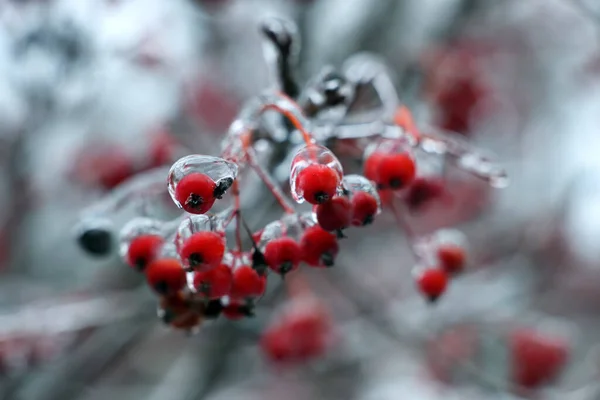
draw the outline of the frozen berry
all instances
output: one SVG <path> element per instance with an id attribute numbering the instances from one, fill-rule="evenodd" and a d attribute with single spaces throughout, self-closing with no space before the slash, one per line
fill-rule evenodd
<path id="1" fill-rule="evenodd" d="M 210 231 L 201 231 L 194 234 L 184 241 L 180 249 L 180 256 L 183 261 L 185 266 L 197 271 L 206 271 L 217 267 L 221 262 L 225 253 L 226 246 L 224 237 L 218 233 Z"/>
<path id="2" fill-rule="evenodd" d="M 340 179 L 336 171 L 326 165 L 316 164 L 312 164 L 300 171 L 297 177 L 297 186 L 303 197 L 308 203 L 315 204 L 321 204 L 327 202 L 335 196 L 338 187 L 340 183 Z"/>
<path id="3" fill-rule="evenodd" d="M 291 238 L 287 237 L 283 237 L 272 240 L 265 245 L 264 255 L 267 263 L 272 270 L 283 275 L 297 269 L 302 259 L 301 250 L 297 242 Z"/>
<path id="4" fill-rule="evenodd" d="M 417 284 L 420 291 L 429 301 L 434 302 L 445 292 L 448 284 L 448 275 L 444 270 L 435 268 L 428 268 L 420 273 L 417 279 Z"/>
<path id="5" fill-rule="evenodd" d="M 363 191 L 358 191 L 353 194 L 351 199 L 352 211 L 352 225 L 357 226 L 363 226 L 371 224 L 374 220 L 375 216 L 379 210 L 379 205 L 375 196 Z"/>
<path id="6" fill-rule="evenodd" d="M 319 226 L 314 226 L 306 229 L 302 236 L 300 243 L 303 259 L 308 265 L 315 267 L 330 267 L 334 265 L 339 248 L 338 242 L 336 236 L 326 231 Z"/>
<path id="7" fill-rule="evenodd" d="M 192 173 L 182 178 L 177 184 L 175 190 L 175 197 L 184 210 L 193 214 L 203 214 L 209 211 L 212 207 L 216 199 L 215 192 L 217 185 L 208 175 L 201 173 Z"/>
<path id="8" fill-rule="evenodd" d="M 142 235 L 132 240 L 128 247 L 126 258 L 129 265 L 141 271 L 145 269 L 148 264 L 155 258 L 158 253 L 163 242 L 163 237 L 156 235 Z"/>
<path id="9" fill-rule="evenodd" d="M 169 258 L 155 260 L 147 267 L 145 272 L 147 281 L 150 287 L 154 289 L 158 293 L 162 295 L 175 294 L 186 285 L 186 277 L 185 272 L 182 268 L 178 260 Z"/>
<path id="10" fill-rule="evenodd" d="M 193 281 L 193 285 L 200 295 L 209 299 L 217 299 L 229 294 L 232 284 L 232 274 L 231 269 L 228 265 L 222 264 L 215 268 L 207 271 L 200 271 L 195 273 Z"/>
<path id="11" fill-rule="evenodd" d="M 328 231 L 339 231 L 345 229 L 351 224 L 352 214 L 352 206 L 349 199 L 345 196 L 338 196 L 325 203 L 317 205 L 315 208 L 315 212 L 319 225 L 324 229 Z"/>

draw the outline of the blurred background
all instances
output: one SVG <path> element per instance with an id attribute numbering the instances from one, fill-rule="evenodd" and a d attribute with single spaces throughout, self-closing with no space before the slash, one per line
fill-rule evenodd
<path id="1" fill-rule="evenodd" d="M 6 399 L 280 399 L 293 400 L 316 399 L 600 399 L 600 391 L 600 91 L 600 2 L 591 0 L 0 0 L 0 397 Z M 391 216 L 384 213 L 372 227 L 349 233 L 334 269 L 307 271 L 312 290 L 329 309 L 339 334 L 335 348 L 319 361 L 293 368 L 276 368 L 263 358 L 256 343 L 281 299 L 275 287 L 257 309 L 257 317 L 239 322 L 217 321 L 193 336 L 170 330 L 156 318 L 156 303 L 138 274 L 123 265 L 118 256 L 93 257 L 79 249 L 74 231 L 82 213 L 128 177 L 192 153 L 217 154 L 221 139 L 244 102 L 276 83 L 263 55 L 264 38 L 259 29 L 265 18 L 276 16 L 296 22 L 301 43 L 296 77 L 302 84 L 327 65 L 338 67 L 355 52 L 374 52 L 388 63 L 400 99 L 412 109 L 418 121 L 459 133 L 497 156 L 510 173 L 511 185 L 498 191 L 459 171 L 446 171 L 447 190 L 452 201 L 409 217 L 412 229 L 423 234 L 448 225 L 463 230 L 470 244 L 469 268 L 435 307 L 428 306 L 416 292 L 410 272 L 414 262 L 404 237 Z M 258 226 L 277 218 L 258 200 L 251 204 Z M 141 204 L 110 216 L 117 226 L 123 225 Z M 539 385 L 537 375 L 552 374 L 557 378 Z"/>

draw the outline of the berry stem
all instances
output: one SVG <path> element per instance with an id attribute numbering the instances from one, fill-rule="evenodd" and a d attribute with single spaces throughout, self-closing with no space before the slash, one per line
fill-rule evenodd
<path id="1" fill-rule="evenodd" d="M 278 112 L 286 117 L 302 135 L 306 145 L 311 145 L 315 143 L 315 141 L 311 134 L 306 130 L 305 126 L 308 126 L 308 121 L 297 103 L 285 94 L 279 92 L 273 95 L 273 101 L 265 101 L 259 113 L 261 114 L 268 110 L 273 110 Z"/>
<path id="2" fill-rule="evenodd" d="M 263 167 L 257 162 L 255 152 L 251 149 L 247 149 L 247 156 L 248 162 L 250 166 L 256 173 L 263 182 L 286 213 L 290 214 L 294 214 L 295 210 L 293 206 L 283 193 L 276 183 L 273 180 L 269 173 L 265 171 Z"/>
<path id="3" fill-rule="evenodd" d="M 394 116 L 394 120 L 396 124 L 400 127 L 407 133 L 410 134 L 417 145 L 421 139 L 421 135 L 415 123 L 411 112 L 406 106 L 402 105 L 398 109 Z"/>

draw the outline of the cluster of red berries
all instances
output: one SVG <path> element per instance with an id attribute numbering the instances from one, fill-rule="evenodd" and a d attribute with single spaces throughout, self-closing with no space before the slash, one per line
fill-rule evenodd
<path id="1" fill-rule="evenodd" d="M 336 129 L 311 133 L 313 124 L 296 101 L 279 92 L 267 92 L 249 102 L 232 123 L 224 140 L 220 157 L 193 154 L 180 159 L 171 166 L 167 179 L 168 192 L 175 204 L 185 212 L 174 230 L 169 224 L 154 220 L 140 223 L 133 221 L 122 231 L 121 255 L 130 266 L 144 273 L 148 284 L 159 296 L 159 315 L 170 326 L 188 331 L 198 328 L 204 321 L 222 316 L 232 320 L 253 316 L 256 304 L 266 292 L 269 276 L 295 275 L 285 280 L 294 279 L 302 263 L 315 268 L 328 268 L 335 264 L 347 228 L 368 226 L 381 213 L 382 205 L 390 209 L 401 225 L 395 200 L 400 198 L 411 212 L 443 193 L 443 185 L 423 175 L 415 154 L 422 152 L 457 161 L 456 165 L 490 182 L 505 178 L 504 172 L 464 143 L 422 132 L 415 125 L 407 108 L 401 106 L 395 116 L 381 115 L 381 123 L 392 130 L 384 135 L 379 132 L 366 132 L 356 146 L 363 154 L 362 174 L 344 173 L 340 159 L 324 144 L 338 138 Z M 318 306 L 310 311 L 283 313 L 280 319 L 265 332 L 261 345 L 267 356 L 276 361 L 302 361 L 321 354 L 326 350 L 331 331 L 329 320 Z M 289 172 L 289 186 L 287 195 L 258 161 L 255 132 L 260 125 L 260 118 L 266 110 L 280 112 L 294 127 L 292 135 L 299 133 L 304 142 L 292 159 Z M 429 300 L 437 300 L 446 289 L 450 277 L 464 270 L 466 262 L 465 246 L 461 242 L 430 239 L 418 250 L 418 239 L 407 231 L 418 264 L 417 289 Z M 285 212 L 284 216 L 256 231 L 248 227 L 242 211 L 240 193 L 246 184 L 240 170 L 256 173 Z M 325 89 L 336 96 L 308 96 L 306 108 L 312 110 L 308 115 L 318 121 L 318 110 L 350 103 L 355 83 L 348 72 L 348 77 L 327 75 Z M 233 205 L 217 214 L 208 214 L 224 196 L 231 197 Z M 235 244 L 227 238 L 228 229 L 235 220 Z M 288 195 L 299 204 L 308 203 L 312 209 L 308 211 L 299 208 L 289 200 Z M 251 249 L 243 249 L 243 234 L 252 243 Z M 285 146 L 295 146 L 297 142 L 291 139 Z M 334 121 L 327 123 L 335 129 L 338 124 Z"/>

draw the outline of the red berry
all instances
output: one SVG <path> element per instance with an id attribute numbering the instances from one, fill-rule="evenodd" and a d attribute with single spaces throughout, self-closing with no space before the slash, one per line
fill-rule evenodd
<path id="1" fill-rule="evenodd" d="M 436 301 L 445 291 L 448 284 L 448 274 L 443 270 L 435 268 L 429 268 L 421 273 L 417 280 L 417 284 L 421 293 L 425 296 L 432 302 Z"/>
<path id="2" fill-rule="evenodd" d="M 418 178 L 413 181 L 408 190 L 405 201 L 409 208 L 414 211 L 417 211 L 431 201 L 440 198 L 444 193 L 444 187 L 442 183 L 437 180 L 424 178 Z"/>
<path id="3" fill-rule="evenodd" d="M 203 214 L 209 211 L 212 207 L 216 199 L 215 194 L 216 184 L 208 175 L 200 173 L 191 173 L 180 180 L 177 185 L 175 191 L 175 197 L 185 211 L 194 214 Z"/>
<path id="4" fill-rule="evenodd" d="M 217 267 L 221 263 L 226 249 L 225 238 L 221 235 L 215 232 L 209 231 L 203 231 L 192 234 L 183 244 L 180 249 L 180 258 L 192 269 L 198 271 L 207 271 Z"/>
<path id="5" fill-rule="evenodd" d="M 437 253 L 437 257 L 440 263 L 440 267 L 450 274 L 456 274 L 462 272 L 465 266 L 466 262 L 466 255 L 464 250 L 461 246 L 448 244 L 443 244 L 438 248 Z"/>
<path id="6" fill-rule="evenodd" d="M 156 235 L 142 235 L 132 240 L 128 247 L 126 258 L 129 265 L 136 268 L 141 271 L 145 269 L 149 262 L 151 262 L 156 256 L 163 242 L 163 237 Z"/>
<path id="7" fill-rule="evenodd" d="M 524 329 L 519 329 L 511 334 L 510 343 L 512 362 L 512 375 L 515 384 L 527 389 L 534 389 L 553 380 L 558 377 L 567 362 L 569 349 L 566 342 L 558 338 L 548 337 L 532 330 Z"/>
<path id="8" fill-rule="evenodd" d="M 177 293 L 180 290 L 186 285 L 186 275 L 178 260 L 174 259 L 166 258 L 153 261 L 146 269 L 146 278 L 149 285 L 152 288 L 158 293 L 164 295 Z"/>
<path id="9" fill-rule="evenodd" d="M 337 173 L 331 168 L 325 165 L 317 164 L 312 164 L 303 169 L 297 176 L 297 186 L 302 195 L 307 202 L 313 204 L 321 204 L 327 202 L 335 196 L 338 187 L 340 183 L 340 179 Z"/>
<path id="10" fill-rule="evenodd" d="M 231 269 L 228 265 L 222 264 L 215 268 L 207 271 L 200 271 L 195 273 L 193 281 L 194 286 L 199 293 L 209 299 L 217 299 L 229 294 L 232 286 L 232 278 L 233 280 Z"/>
<path id="11" fill-rule="evenodd" d="M 363 175 L 368 179 L 372 181 L 377 182 L 379 173 L 379 166 L 382 160 L 385 155 L 385 153 L 375 151 L 367 157 L 364 163 L 363 168 Z"/>
<path id="12" fill-rule="evenodd" d="M 357 226 L 363 226 L 371 224 L 374 220 L 374 218 L 378 211 L 379 207 L 376 197 L 367 192 L 362 191 L 358 191 L 353 194 L 351 199 L 352 211 L 352 225 Z"/>
<path id="13" fill-rule="evenodd" d="M 297 269 L 302 259 L 301 249 L 298 243 L 290 237 L 283 237 L 272 240 L 265 245 L 264 255 L 268 266 L 274 271 L 283 275 Z"/>
<path id="14" fill-rule="evenodd" d="M 317 304 L 300 305 L 300 308 L 292 307 L 279 319 L 277 323 L 266 330 L 261 338 L 260 344 L 262 350 L 271 361 L 291 363 L 307 361 L 322 355 L 326 351 L 332 329 L 331 321 L 328 313 Z"/>
<path id="15" fill-rule="evenodd" d="M 289 329 L 285 329 L 285 327 L 280 327 L 278 328 L 272 328 L 263 333 L 260 342 L 260 348 L 270 361 L 278 363 L 294 362 L 294 348 L 291 334 L 290 334 Z"/>
<path id="16" fill-rule="evenodd" d="M 257 297 L 264 294 L 266 287 L 266 277 L 259 275 L 257 271 L 249 266 L 245 265 L 236 268 L 233 273 L 233 281 L 230 294 L 231 298 L 244 298 Z"/>
<path id="17" fill-rule="evenodd" d="M 387 154 L 383 156 L 378 165 L 376 182 L 380 188 L 389 188 L 393 190 L 403 189 L 414 180 L 416 173 L 416 167 L 413 157 L 409 154 L 405 152 L 404 153 L 392 154 Z"/>
<path id="18" fill-rule="evenodd" d="M 192 306 L 191 302 L 180 292 L 178 293 L 161 297 L 160 303 L 160 307 L 163 313 L 162 319 L 167 324 L 176 329 L 189 330 L 199 326 L 203 321 L 202 314 Z"/>
<path id="19" fill-rule="evenodd" d="M 317 205 L 315 208 L 316 217 L 319 224 L 322 228 L 328 231 L 337 231 L 345 229 L 350 225 L 352 217 L 352 206 L 349 199 L 345 196 L 338 196 L 325 203 Z"/>
<path id="20" fill-rule="evenodd" d="M 326 231 L 319 226 L 315 225 L 315 226 L 307 228 L 302 236 L 300 243 L 303 259 L 308 265 L 315 267 L 330 267 L 334 265 L 336 255 L 339 251 L 339 246 L 336 236 Z"/>

